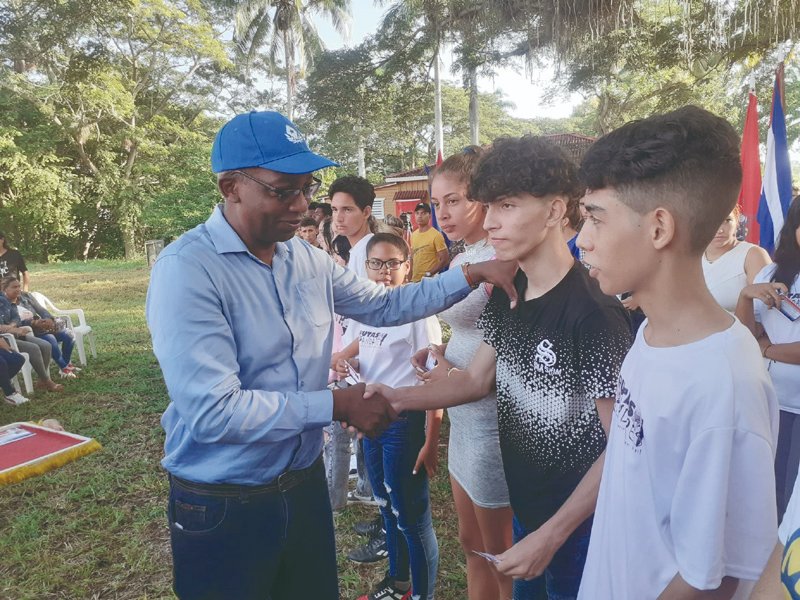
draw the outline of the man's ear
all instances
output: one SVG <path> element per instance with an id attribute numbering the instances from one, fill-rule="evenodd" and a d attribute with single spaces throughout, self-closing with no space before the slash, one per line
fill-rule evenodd
<path id="1" fill-rule="evenodd" d="M 370 206 L 368 206 L 364 208 L 364 213 L 368 219 L 372 214 L 372 207 Z"/>
<path id="2" fill-rule="evenodd" d="M 238 179 L 235 177 L 226 177 L 228 176 L 218 179 L 218 189 L 225 200 L 234 203 L 239 202 L 237 191 Z"/>
<path id="3" fill-rule="evenodd" d="M 651 212 L 650 221 L 650 234 L 652 243 L 655 249 L 660 250 L 669 245 L 675 237 L 676 233 L 676 222 L 674 217 L 670 211 L 663 207 L 659 207 Z"/>

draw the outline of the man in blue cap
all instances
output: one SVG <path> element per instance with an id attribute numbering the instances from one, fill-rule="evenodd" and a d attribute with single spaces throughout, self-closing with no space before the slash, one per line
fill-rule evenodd
<path id="1" fill-rule="evenodd" d="M 184 234 L 161 253 L 152 271 L 146 311 L 155 353 L 162 369 L 171 401 L 161 420 L 166 433 L 164 467 L 170 474 L 169 518 L 174 568 L 174 590 L 181 599 L 338 599 L 333 522 L 321 457 L 322 428 L 334 420 L 346 422 L 371 436 L 379 432 L 396 416 L 383 398 L 363 399 L 364 384 L 331 392 L 325 388 L 332 343 L 332 311 L 371 325 L 386 326 L 415 321 L 437 312 L 463 298 L 478 283 L 486 280 L 511 290 L 511 270 L 498 262 L 471 265 L 423 283 L 391 290 L 360 278 L 293 236 L 320 182 L 311 173 L 336 163 L 311 152 L 298 128 L 277 112 L 253 112 L 236 116 L 219 130 L 212 149 L 212 165 L 224 200 L 205 223 Z"/>

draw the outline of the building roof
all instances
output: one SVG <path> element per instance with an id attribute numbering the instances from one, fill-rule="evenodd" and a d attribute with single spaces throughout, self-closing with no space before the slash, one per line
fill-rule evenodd
<path id="1" fill-rule="evenodd" d="M 428 194 L 427 190 L 401 190 L 396 193 L 394 197 L 394 201 L 403 200 L 425 200 Z"/>

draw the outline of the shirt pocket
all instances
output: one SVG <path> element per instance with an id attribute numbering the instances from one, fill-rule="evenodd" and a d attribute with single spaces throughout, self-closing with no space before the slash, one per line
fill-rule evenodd
<path id="1" fill-rule="evenodd" d="M 300 281 L 296 286 L 296 291 L 305 314 L 313 325 L 320 327 L 330 327 L 333 316 L 332 304 L 328 298 L 328 291 L 324 280 L 312 280 Z"/>

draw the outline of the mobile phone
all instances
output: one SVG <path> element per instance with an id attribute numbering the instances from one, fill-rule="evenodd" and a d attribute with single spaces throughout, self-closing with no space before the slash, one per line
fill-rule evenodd
<path id="1" fill-rule="evenodd" d="M 778 293 L 781 298 L 781 302 L 778 308 L 783 315 L 793 322 L 800 318 L 800 306 L 781 291 Z"/>

